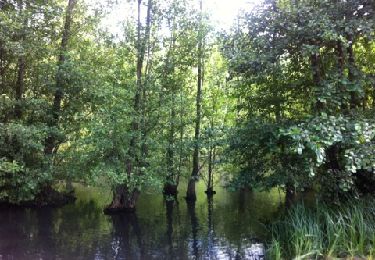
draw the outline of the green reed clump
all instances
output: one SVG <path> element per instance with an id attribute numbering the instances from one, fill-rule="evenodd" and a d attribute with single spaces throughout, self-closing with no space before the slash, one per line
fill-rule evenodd
<path id="1" fill-rule="evenodd" d="M 312 208 L 307 207 L 303 204 L 299 204 L 290 209 L 281 220 L 271 226 L 272 239 L 267 251 L 268 259 L 319 259 L 327 257 L 355 257 L 371 259 L 375 254 L 375 201 L 371 199 L 359 201 L 355 200 L 339 206 L 329 206 L 326 204 L 318 204 Z"/>

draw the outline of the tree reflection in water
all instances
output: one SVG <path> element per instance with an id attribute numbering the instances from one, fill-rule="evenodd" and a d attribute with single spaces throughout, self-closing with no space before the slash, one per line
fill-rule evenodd
<path id="1" fill-rule="evenodd" d="M 189 251 L 191 251 L 191 255 L 197 259 L 199 259 L 200 240 L 198 235 L 199 225 L 198 219 L 196 214 L 196 210 L 195 205 L 196 207 L 196 202 L 194 201 L 187 201 L 187 204 L 188 214 L 190 218 L 191 232 L 191 238 L 189 242 Z"/>
<path id="2" fill-rule="evenodd" d="M 241 194 L 237 193 L 229 193 L 224 190 L 217 188 L 217 194 L 212 198 L 205 197 L 204 185 L 196 203 L 187 203 L 181 196 L 170 201 L 160 196 L 152 194 L 142 194 L 136 213 L 109 216 L 103 215 L 102 208 L 109 202 L 101 197 L 95 189 L 91 195 L 85 190 L 75 203 L 62 208 L 42 209 L 1 208 L 0 213 L 0 259 L 145 259 L 248 259 L 255 247 L 252 242 L 262 240 L 264 233 L 264 219 L 270 219 L 276 215 L 280 204 L 278 193 L 265 193 L 249 192 Z"/>
<path id="3" fill-rule="evenodd" d="M 145 252 L 142 237 L 141 229 L 139 225 L 138 218 L 136 213 L 125 213 L 123 214 L 112 215 L 111 217 L 113 224 L 113 237 L 111 245 L 113 252 L 113 259 L 145 259 Z"/>

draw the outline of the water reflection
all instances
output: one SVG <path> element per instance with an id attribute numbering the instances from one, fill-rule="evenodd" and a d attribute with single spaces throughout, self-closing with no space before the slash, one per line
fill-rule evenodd
<path id="1" fill-rule="evenodd" d="M 113 224 L 113 231 L 111 244 L 112 252 L 112 259 L 145 259 L 145 253 L 141 229 L 138 220 L 137 213 L 129 213 L 127 214 L 123 214 L 115 215 L 111 216 Z"/>
<path id="2" fill-rule="evenodd" d="M 104 191 L 78 187 L 78 199 L 75 204 L 56 209 L 30 209 L 4 208 L 0 209 L 0 259 L 160 259 L 249 259 L 254 249 L 254 243 L 265 240 L 267 233 L 264 224 L 270 221 L 279 211 L 280 200 L 278 192 L 264 193 L 249 192 L 235 193 L 229 193 L 221 189 L 217 189 L 217 194 L 209 199 L 204 192 L 204 185 L 198 186 L 198 200 L 194 203 L 188 203 L 181 197 L 171 200 L 165 200 L 162 195 L 144 193 L 140 199 L 136 213 L 108 216 L 102 214 L 103 206 L 107 204 L 111 196 Z"/>
<path id="3" fill-rule="evenodd" d="M 187 201 L 187 204 L 188 214 L 190 218 L 191 233 L 191 237 L 189 243 L 190 255 L 191 255 L 196 258 L 194 259 L 199 259 L 199 255 L 200 255 L 199 251 L 200 243 L 198 234 L 199 226 L 198 217 L 197 219 L 196 211 L 195 206 L 196 208 L 196 202 L 194 201 Z"/>
<path id="4" fill-rule="evenodd" d="M 215 235 L 214 231 L 213 214 L 213 210 L 214 206 L 213 201 L 213 196 L 208 196 L 207 199 L 207 225 L 208 229 L 207 234 L 207 246 L 206 257 L 208 257 L 210 259 L 215 259 L 218 257 L 214 254 L 216 253 L 215 246 Z"/>

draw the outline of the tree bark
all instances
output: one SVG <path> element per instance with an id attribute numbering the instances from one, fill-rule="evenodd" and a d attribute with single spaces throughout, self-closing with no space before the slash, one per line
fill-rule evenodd
<path id="1" fill-rule="evenodd" d="M 135 210 L 136 203 L 139 196 L 139 191 L 135 189 L 133 190 L 129 190 L 126 185 L 118 185 L 113 192 L 113 196 L 111 204 L 107 207 L 105 208 L 104 213 L 107 214 L 112 214 L 124 212 L 134 212 Z"/>
<path id="2" fill-rule="evenodd" d="M 194 138 L 195 144 L 194 142 L 193 163 L 193 167 L 187 190 L 186 197 L 187 200 L 195 201 L 196 199 L 195 183 L 198 178 L 199 170 L 199 150 L 200 134 L 201 112 L 202 87 L 203 81 L 203 42 L 202 19 L 202 13 L 203 5 L 202 0 L 200 0 L 200 16 L 198 38 L 198 67 L 197 84 L 196 107 L 195 133 Z"/>
<path id="3" fill-rule="evenodd" d="M 58 127 L 61 110 L 61 105 L 64 94 L 64 76 L 63 67 L 66 60 L 66 53 L 68 49 L 68 44 L 70 39 L 71 33 L 71 26 L 73 18 L 73 14 L 74 8 L 78 0 L 68 0 L 68 5 L 66 10 L 66 14 L 63 32 L 62 39 L 60 47 L 58 60 L 56 77 L 54 99 L 52 109 L 52 117 L 48 123 L 49 127 Z M 56 140 L 57 139 L 55 134 L 51 133 L 46 140 L 45 147 L 44 151 L 46 155 L 51 155 L 56 152 L 57 143 Z"/>
<path id="4" fill-rule="evenodd" d="M 175 178 L 176 176 L 174 166 L 174 143 L 175 123 L 174 123 L 176 116 L 176 112 L 173 104 L 172 103 L 170 124 L 171 124 L 169 132 L 169 138 L 167 152 L 167 172 L 168 170 L 166 181 L 164 188 L 164 194 L 169 195 L 173 195 L 173 196 L 177 195 L 177 184 Z"/>
<path id="5" fill-rule="evenodd" d="M 216 153 L 215 152 L 215 145 L 212 141 L 212 137 L 210 135 L 209 138 L 209 145 L 208 164 L 208 179 L 207 190 L 204 192 L 206 193 L 208 197 L 212 197 L 216 193 L 213 188 L 213 174 L 215 158 Z M 211 117 L 210 124 L 211 129 L 215 128 L 214 127 L 214 122 L 212 118 Z"/>

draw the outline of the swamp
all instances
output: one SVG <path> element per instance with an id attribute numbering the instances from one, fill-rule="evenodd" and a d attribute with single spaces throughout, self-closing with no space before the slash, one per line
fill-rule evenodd
<path id="1" fill-rule="evenodd" d="M 10 0 L 0 0 L 0 259 L 247 259 L 251 260 L 306 259 L 375 259 L 375 0 Z"/>

